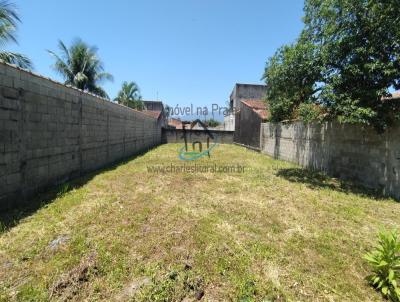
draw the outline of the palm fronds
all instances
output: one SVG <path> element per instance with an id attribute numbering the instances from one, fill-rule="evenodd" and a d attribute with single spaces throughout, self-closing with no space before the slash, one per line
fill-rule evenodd
<path id="1" fill-rule="evenodd" d="M 56 54 L 55 52 L 48 50 L 49 54 L 56 60 L 52 68 L 62 76 L 64 77 L 65 83 L 86 91 L 91 92 L 102 97 L 108 98 L 107 93 L 97 84 L 105 80 L 114 80 L 111 74 L 104 72 L 103 62 L 97 57 L 97 48 L 93 46 L 90 46 L 80 39 L 76 39 L 69 48 L 60 40 L 58 43 L 60 54 Z"/>
<path id="2" fill-rule="evenodd" d="M 14 52 L 0 51 L 0 60 L 1 60 L 6 63 L 17 65 L 19 67 L 26 69 L 30 69 L 32 68 L 32 64 L 29 58 L 21 54 L 15 53 Z"/>
<path id="3" fill-rule="evenodd" d="M 8 1 L 0 1 L 0 47 L 4 47 L 5 43 L 12 42 L 17 43 L 15 32 L 17 28 L 17 24 L 20 20 L 18 15 L 14 4 Z M 33 65 L 29 58 L 21 54 L 10 52 L 4 51 L 0 51 L 0 60 L 7 63 L 16 65 L 22 68 L 31 69 Z"/>
<path id="4" fill-rule="evenodd" d="M 135 82 L 129 82 L 129 83 L 125 81 L 122 85 L 121 89 L 118 94 L 114 101 L 118 102 L 118 103 L 129 107 L 135 109 L 139 110 L 143 110 L 144 108 L 144 104 L 142 100 L 142 98 L 140 94 L 140 90 L 138 86 Z"/>

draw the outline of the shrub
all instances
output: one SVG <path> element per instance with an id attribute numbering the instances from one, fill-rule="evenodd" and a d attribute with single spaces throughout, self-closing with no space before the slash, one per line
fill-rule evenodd
<path id="1" fill-rule="evenodd" d="M 307 123 L 309 123 L 320 119 L 321 117 L 321 110 L 319 106 L 315 104 L 309 103 L 303 103 L 299 105 L 298 110 L 298 117 L 303 121 Z"/>
<path id="2" fill-rule="evenodd" d="M 66 184 L 61 185 L 59 191 L 57 193 L 57 197 L 60 198 L 70 191 L 71 189 L 71 185 L 68 183 L 64 183 Z"/>
<path id="3" fill-rule="evenodd" d="M 400 241 L 396 231 L 389 232 L 379 232 L 379 240 L 378 244 L 373 251 L 365 255 L 363 259 L 367 260 L 371 267 L 373 272 L 367 278 L 370 284 L 377 290 L 381 292 L 384 296 L 392 301 L 400 302 L 400 287 L 397 286 L 400 281 Z"/>
<path id="4" fill-rule="evenodd" d="M 209 126 L 207 127 L 216 127 L 220 125 L 220 122 L 211 118 L 212 119 L 210 119 L 205 123 Z"/>

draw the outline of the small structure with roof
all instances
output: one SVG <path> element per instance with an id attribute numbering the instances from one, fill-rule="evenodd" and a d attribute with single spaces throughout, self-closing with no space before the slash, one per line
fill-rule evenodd
<path id="1" fill-rule="evenodd" d="M 183 122 L 179 119 L 173 118 L 169 118 L 168 121 L 168 128 L 182 129 L 183 128 L 182 123 Z"/>
<path id="2" fill-rule="evenodd" d="M 260 149 L 260 131 L 261 123 L 265 122 L 268 119 L 269 115 L 265 101 L 261 99 L 246 99 L 240 101 L 239 108 L 235 114 L 235 125 L 234 142 L 244 145 L 249 146 L 256 149 Z"/>
<path id="3" fill-rule="evenodd" d="M 163 128 L 167 126 L 167 123 L 166 116 L 163 104 L 161 101 L 143 101 L 144 106 L 145 108 L 142 112 L 149 116 L 150 116 L 158 120 L 159 123 Z"/>
<path id="4" fill-rule="evenodd" d="M 236 83 L 230 95 L 229 104 L 231 114 L 224 117 L 224 121 L 223 125 L 225 130 L 235 130 L 235 112 L 239 111 L 241 106 L 241 100 L 261 100 L 265 99 L 266 92 L 267 88 L 266 85 L 254 84 L 248 84 Z"/>

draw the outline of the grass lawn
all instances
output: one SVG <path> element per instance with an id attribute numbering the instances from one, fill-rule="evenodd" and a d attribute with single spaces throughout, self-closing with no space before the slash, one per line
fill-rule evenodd
<path id="1" fill-rule="evenodd" d="M 222 145 L 214 149 L 210 159 L 204 158 L 188 164 L 244 165 L 245 173 L 149 173 L 146 166 L 157 165 L 184 164 L 177 158 L 179 145 L 170 144 L 161 146 L 118 166 L 71 183 L 69 188 L 65 186 L 58 192 L 49 192 L 34 202 L 43 204 L 35 209 L 4 214 L 0 239 L 0 301 L 83 301 L 343 301 L 384 301 L 364 280 L 369 270 L 361 256 L 375 244 L 377 232 L 382 228 L 400 228 L 400 204 L 390 199 L 379 198 L 368 192 L 324 176 L 304 170 L 293 164 L 275 160 L 238 146 Z"/>

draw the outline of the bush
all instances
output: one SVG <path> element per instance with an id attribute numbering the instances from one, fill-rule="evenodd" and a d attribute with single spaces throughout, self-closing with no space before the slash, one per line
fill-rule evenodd
<path id="1" fill-rule="evenodd" d="M 364 259 L 368 261 L 372 269 L 373 273 L 366 278 L 372 286 L 383 294 L 386 298 L 396 302 L 400 301 L 400 287 L 397 286 L 400 281 L 400 241 L 396 231 L 392 231 L 390 232 L 379 232 L 379 243 L 372 252 L 365 255 Z"/>
<path id="2" fill-rule="evenodd" d="M 321 116 L 321 110 L 319 106 L 311 103 L 303 103 L 299 105 L 298 110 L 298 117 L 303 121 L 307 123 L 314 122 L 312 121 L 320 120 Z"/>
<path id="3" fill-rule="evenodd" d="M 210 119 L 206 122 L 209 128 L 210 127 L 216 127 L 220 125 L 220 122 L 211 118 L 212 119 Z"/>

